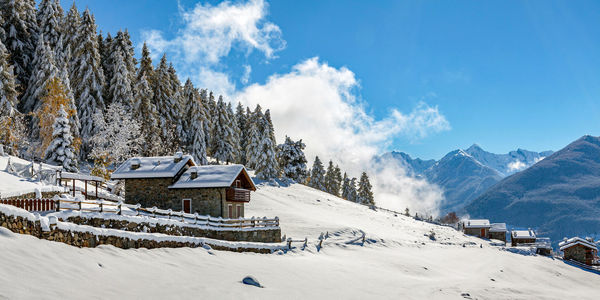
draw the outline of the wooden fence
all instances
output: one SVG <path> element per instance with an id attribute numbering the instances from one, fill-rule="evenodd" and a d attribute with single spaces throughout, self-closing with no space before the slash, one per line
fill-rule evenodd
<path id="1" fill-rule="evenodd" d="M 55 201 L 51 199 L 0 199 L 0 204 L 10 205 L 30 211 L 50 211 L 55 210 Z"/>
<path id="2" fill-rule="evenodd" d="M 119 215 L 147 216 L 148 217 L 173 219 L 184 223 L 198 225 L 205 225 L 213 227 L 228 228 L 245 228 L 268 227 L 279 227 L 279 217 L 271 218 L 254 218 L 225 219 L 220 217 L 217 218 L 205 215 L 186 213 L 182 211 L 176 211 L 159 209 L 155 207 L 151 208 L 142 208 L 139 204 L 135 205 L 127 204 L 120 202 L 116 202 L 96 200 L 60 199 L 56 200 L 56 210 L 71 210 L 87 212 L 98 212 L 115 213 Z"/>

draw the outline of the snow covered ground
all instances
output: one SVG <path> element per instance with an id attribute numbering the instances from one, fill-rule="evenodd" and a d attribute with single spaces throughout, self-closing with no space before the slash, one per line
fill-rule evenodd
<path id="1" fill-rule="evenodd" d="M 9 197 L 36 192 L 36 190 L 43 192 L 64 191 L 65 188 L 41 182 L 35 179 L 30 179 L 31 173 L 31 162 L 12 156 L 10 156 L 10 160 L 15 172 L 13 173 L 6 172 L 9 156 L 0 156 L 0 195 L 3 197 Z M 51 166 L 44 164 L 41 166 L 45 170 L 50 170 Z M 38 172 L 39 164 L 34 164 L 34 171 Z"/>
<path id="2" fill-rule="evenodd" d="M 377 212 L 301 185 L 287 187 L 259 186 L 246 210 L 246 216 L 280 216 L 283 233 L 295 239 L 308 238 L 308 247 L 302 252 L 301 243 L 293 244 L 297 248 L 285 254 L 234 253 L 202 249 L 137 249 L 123 250 L 108 246 L 81 249 L 28 236 L 16 235 L 0 227 L 0 299 L 47 298 L 181 298 L 204 297 L 219 299 L 270 299 L 274 298 L 295 299 L 424 299 L 596 299 L 600 288 L 600 276 L 546 257 L 525 255 L 509 252 L 480 239 L 465 236 L 450 228 L 433 225 L 385 212 Z M 259 288 L 242 284 L 245 275 L 253 275 L 265 288 Z M 329 231 L 329 237 L 319 251 L 316 246 L 320 233 Z M 361 245 L 362 231 L 366 236 L 366 244 Z M 435 240 L 430 239 L 431 231 L 435 232 Z"/>

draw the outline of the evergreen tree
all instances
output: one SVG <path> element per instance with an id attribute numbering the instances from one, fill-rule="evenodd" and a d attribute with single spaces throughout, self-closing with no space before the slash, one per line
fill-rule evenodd
<path id="1" fill-rule="evenodd" d="M 150 86 L 154 89 L 154 69 L 152 60 L 150 54 L 150 52 L 145 42 L 144 41 L 142 48 L 142 55 L 137 75 L 138 80 L 143 76 L 145 75 L 147 79 Z"/>
<path id="2" fill-rule="evenodd" d="M 200 97 L 198 91 L 194 88 L 193 84 L 189 78 L 185 82 L 182 92 L 183 106 L 182 116 L 181 121 L 186 143 L 184 143 L 188 149 L 191 149 L 193 142 L 193 127 L 195 120 L 195 114 L 199 112 L 198 106 L 201 105 L 200 101 Z"/>
<path id="3" fill-rule="evenodd" d="M 12 67 L 9 61 L 9 55 L 7 52 L 7 50 L 0 40 L 0 117 L 10 117 L 14 116 L 17 112 L 17 106 L 18 102 L 17 98 L 18 94 L 17 93 L 15 78 Z"/>
<path id="4" fill-rule="evenodd" d="M 276 145 L 276 142 L 274 128 L 271 118 L 270 109 L 267 109 L 265 112 L 265 117 L 267 124 L 268 129 L 270 134 L 269 133 L 269 138 L 270 138 L 273 145 Z"/>
<path id="5" fill-rule="evenodd" d="M 273 135 L 274 137 L 273 129 L 267 118 L 267 113 L 258 119 L 260 132 L 259 155 L 259 159 L 256 168 L 256 175 L 261 179 L 270 179 L 279 177 L 279 171 L 276 150 L 276 145 L 273 141 Z M 266 113 L 270 112 L 267 109 Z"/>
<path id="6" fill-rule="evenodd" d="M 61 166 L 66 170 L 70 172 L 77 172 L 77 163 L 73 147 L 73 137 L 72 137 L 67 113 L 62 105 L 61 105 L 58 112 L 58 116 L 55 119 L 53 126 L 52 141 L 46 149 L 45 154 L 45 159 L 47 163 Z"/>
<path id="7" fill-rule="evenodd" d="M 358 201 L 356 202 L 366 205 L 375 205 L 372 189 L 372 187 L 369 181 L 368 175 L 364 172 L 363 172 L 360 179 L 358 186 Z"/>
<path id="8" fill-rule="evenodd" d="M 325 171 L 322 163 L 320 159 L 316 155 L 312 168 L 310 176 L 309 186 L 322 191 L 326 191 L 325 182 Z"/>
<path id="9" fill-rule="evenodd" d="M 206 151 L 206 140 L 205 140 L 203 124 L 204 120 L 199 113 L 194 116 L 192 124 L 192 128 L 191 143 L 192 141 L 191 149 L 191 153 L 197 164 L 204 165 L 208 164 L 207 156 Z"/>
<path id="10" fill-rule="evenodd" d="M 330 159 L 325 178 L 325 184 L 327 192 L 333 195 L 338 196 L 340 195 L 340 190 L 342 182 L 342 177 L 340 168 L 337 166 L 334 167 L 333 163 Z"/>
<path id="11" fill-rule="evenodd" d="M 155 156 L 159 154 L 161 142 L 160 129 L 158 123 L 158 114 L 154 103 L 152 102 L 153 94 L 145 75 L 142 75 L 134 87 L 134 96 L 132 106 L 132 117 L 139 122 L 143 146 L 141 150 L 144 156 Z"/>
<path id="12" fill-rule="evenodd" d="M 240 141 L 242 133 L 238 125 L 237 119 L 234 113 L 230 101 L 227 105 L 227 111 L 229 122 L 228 126 L 232 129 L 233 133 L 231 142 L 233 146 L 233 162 L 238 163 L 241 161 L 242 151 Z"/>
<path id="13" fill-rule="evenodd" d="M 104 76 L 101 64 L 96 33 L 96 26 L 94 18 L 87 8 L 82 17 L 81 23 L 79 27 L 76 47 L 73 52 L 73 61 L 71 73 L 73 77 L 72 86 L 77 104 L 78 116 L 81 123 L 81 130 L 80 135 L 83 141 L 81 151 L 81 156 L 86 157 L 91 150 L 90 139 L 97 131 L 95 122 L 93 116 L 96 111 L 101 111 L 104 106 L 104 101 L 102 93 L 104 82 Z"/>
<path id="14" fill-rule="evenodd" d="M 213 137 L 212 135 L 214 131 L 214 127 L 216 123 L 218 113 L 217 106 L 212 90 L 209 94 L 207 101 L 207 122 L 208 128 L 206 128 L 209 134 L 207 136 L 207 143 L 208 147 L 207 152 L 208 150 L 209 155 L 213 155 L 214 151 L 212 147 L 213 143 Z"/>
<path id="15" fill-rule="evenodd" d="M 226 106 L 221 96 L 217 103 L 217 113 L 213 129 L 212 140 L 213 157 L 219 162 L 231 162 L 235 160 L 234 153 L 233 137 L 234 133 Z"/>
<path id="16" fill-rule="evenodd" d="M 359 202 L 358 198 L 358 194 L 356 186 L 357 186 L 357 178 L 353 177 L 350 181 L 348 197 L 347 201 L 348 200 L 354 202 Z"/>
<path id="17" fill-rule="evenodd" d="M 55 55 L 56 66 L 58 70 L 58 76 L 64 87 L 67 97 L 71 100 L 66 108 L 69 111 L 76 111 L 76 106 L 73 93 L 70 82 L 69 67 L 69 63 L 71 60 L 71 54 L 70 45 L 65 42 L 65 36 L 64 34 L 60 36 L 57 46 L 55 50 L 56 56 Z M 77 113 L 70 114 L 69 119 L 72 135 L 74 138 L 74 147 L 77 153 L 82 140 L 79 135 L 81 127 Z"/>
<path id="18" fill-rule="evenodd" d="M 9 63 L 13 68 L 13 72 L 15 75 L 15 81 L 19 89 L 18 92 L 22 93 L 27 85 L 31 71 L 31 67 L 36 44 L 35 39 L 31 32 L 37 30 L 37 28 L 30 28 L 32 25 L 28 17 L 29 6 L 28 1 L 20 0 L 4 0 L 0 2 L 0 10 L 3 16 L 3 23 L 0 25 L 3 27 L 4 35 L 2 42 L 8 50 L 9 56 Z"/>
<path id="19" fill-rule="evenodd" d="M 17 93 L 15 79 L 12 66 L 10 66 L 7 50 L 0 40 L 0 129 L 0 143 L 6 147 L 4 149 L 7 153 L 15 155 L 20 145 L 24 142 L 25 134 L 25 128 L 22 117 L 17 110 Z"/>
<path id="20" fill-rule="evenodd" d="M 258 104 L 254 113 L 250 112 L 248 108 L 247 115 L 248 125 L 247 134 L 247 144 L 245 150 L 245 154 L 246 166 L 252 169 L 256 169 L 258 164 L 259 156 L 258 156 L 261 139 L 260 138 L 260 131 L 258 119 L 257 115 L 259 114 L 261 109 Z"/>
<path id="21" fill-rule="evenodd" d="M 158 111 L 160 124 L 162 130 L 161 134 L 166 147 L 164 150 L 165 154 L 173 152 L 179 147 L 179 140 L 177 134 L 178 117 L 177 104 L 175 100 L 172 82 L 167 62 L 166 55 L 163 55 L 159 65 L 154 73 L 154 80 L 155 84 L 154 89 L 154 103 Z"/>
<path id="22" fill-rule="evenodd" d="M 349 179 L 346 172 L 344 172 L 342 181 L 341 196 L 343 199 L 348 200 L 348 198 L 350 191 L 350 177 Z"/>
<path id="23" fill-rule="evenodd" d="M 286 136 L 285 141 L 283 144 L 278 145 L 278 158 L 279 166 L 282 171 L 284 177 L 291 179 L 299 183 L 304 183 L 307 176 L 307 167 L 306 165 L 307 161 L 303 151 L 306 145 L 300 140 L 295 142 Z"/>
<path id="24" fill-rule="evenodd" d="M 122 56 L 119 50 L 112 53 L 112 59 L 111 59 L 114 63 L 113 76 L 110 81 L 109 95 L 113 102 L 119 102 L 129 111 L 131 110 L 132 102 L 132 95 L 130 77 Z"/>
<path id="25" fill-rule="evenodd" d="M 31 112 L 37 109 L 41 103 L 40 100 L 44 95 L 45 89 L 49 80 L 58 75 L 58 68 L 57 70 L 53 52 L 44 40 L 43 36 L 41 36 L 36 50 L 36 54 L 33 63 L 34 68 L 29 80 L 26 91 L 23 97 L 23 103 L 24 101 L 23 110 L 25 112 Z"/>
<path id="26" fill-rule="evenodd" d="M 64 34 L 63 42 L 66 50 L 67 45 L 71 51 L 77 49 L 79 38 L 79 29 L 81 25 L 81 17 L 79 12 L 74 1 L 69 11 L 63 21 L 63 36 Z M 70 77 L 71 82 L 73 82 L 73 76 Z"/>
<path id="27" fill-rule="evenodd" d="M 37 22 L 39 29 L 40 38 L 43 38 L 53 51 L 56 51 L 59 40 L 62 34 L 62 17 L 63 19 L 62 11 L 59 0 L 41 0 L 37 12 Z"/>
<path id="28" fill-rule="evenodd" d="M 239 143 L 238 148 L 239 154 L 237 158 L 237 163 L 245 165 L 246 163 L 245 150 L 247 142 L 247 135 L 246 130 L 247 132 L 246 122 L 247 124 L 246 115 L 244 109 L 241 103 L 238 102 L 236 109 L 235 117 L 238 133 L 239 131 Z"/>
<path id="29" fill-rule="evenodd" d="M 130 36 L 127 30 L 123 31 L 120 30 L 115 37 L 113 43 L 113 51 L 120 51 L 123 57 L 123 61 L 128 71 L 129 76 L 129 80 L 132 84 L 135 82 L 136 74 L 136 60 L 134 56 L 135 52 Z"/>

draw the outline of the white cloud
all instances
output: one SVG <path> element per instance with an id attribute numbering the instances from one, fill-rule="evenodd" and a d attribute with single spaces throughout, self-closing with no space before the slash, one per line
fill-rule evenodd
<path id="1" fill-rule="evenodd" d="M 307 145 L 306 151 L 307 157 L 311 162 L 316 154 L 326 161 L 331 159 L 338 163 L 353 176 L 357 176 L 363 171 L 369 172 L 372 176 L 377 201 L 391 208 L 402 209 L 409 206 L 416 211 L 434 213 L 442 198 L 440 189 L 429 184 L 424 180 L 412 178 L 406 175 L 402 166 L 371 166 L 371 158 L 385 150 L 386 144 L 395 137 L 400 135 L 412 140 L 422 139 L 430 134 L 450 129 L 449 123 L 436 107 L 432 107 L 423 102 L 419 103 L 410 113 L 406 114 L 394 109 L 388 117 L 378 121 L 368 114 L 354 92 L 359 85 L 354 73 L 346 68 L 334 68 L 314 57 L 297 64 L 289 73 L 272 75 L 265 84 L 252 84 L 235 95 L 235 99 L 253 108 L 257 104 L 271 109 L 272 117 L 276 130 L 277 139 L 281 142 L 286 134 L 294 139 L 303 139 Z"/>
<path id="2" fill-rule="evenodd" d="M 244 65 L 244 72 L 240 80 L 242 84 L 246 84 L 249 82 L 250 76 L 252 69 L 250 65 Z"/>
<path id="3" fill-rule="evenodd" d="M 239 46 L 250 52 L 255 49 L 261 51 L 268 58 L 273 58 L 276 52 L 285 48 L 285 42 L 281 37 L 281 31 L 278 26 L 265 20 L 267 12 L 267 4 L 262 0 L 252 0 L 247 2 L 233 3 L 226 1 L 215 6 L 199 3 L 191 10 L 180 9 L 180 16 L 184 25 L 173 39 L 167 40 L 161 32 L 154 30 L 143 32 L 143 36 L 151 49 L 159 52 L 166 51 L 172 52 L 187 62 L 199 62 L 207 64 L 217 64 L 223 56 L 227 56 L 233 46 Z"/>
<path id="4" fill-rule="evenodd" d="M 516 160 L 508 164 L 509 171 L 519 171 L 527 167 L 527 164 L 518 160 Z"/>

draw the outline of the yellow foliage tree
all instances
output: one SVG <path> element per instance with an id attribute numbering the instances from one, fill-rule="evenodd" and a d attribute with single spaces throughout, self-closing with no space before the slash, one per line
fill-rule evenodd
<path id="1" fill-rule="evenodd" d="M 39 109 L 33 113 L 38 120 L 40 140 L 42 144 L 39 150 L 42 157 L 45 151 L 52 141 L 53 125 L 55 119 L 61 107 L 64 107 L 69 118 L 77 113 L 71 104 L 72 99 L 68 97 L 66 89 L 64 85 L 59 78 L 53 77 L 46 85 L 46 92 L 42 99 L 42 103 Z M 73 145 L 76 152 L 78 150 L 82 140 L 77 136 L 74 140 Z"/>

